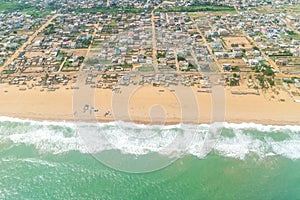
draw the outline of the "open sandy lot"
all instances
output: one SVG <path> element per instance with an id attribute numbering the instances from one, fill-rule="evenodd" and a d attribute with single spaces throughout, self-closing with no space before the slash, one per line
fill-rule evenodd
<path id="1" fill-rule="evenodd" d="M 232 44 L 238 44 L 239 46 L 240 47 L 245 49 L 249 49 L 253 48 L 253 47 L 246 38 L 247 37 L 242 37 L 234 36 L 232 37 L 225 37 L 221 38 L 223 39 L 227 49 L 232 49 Z"/>

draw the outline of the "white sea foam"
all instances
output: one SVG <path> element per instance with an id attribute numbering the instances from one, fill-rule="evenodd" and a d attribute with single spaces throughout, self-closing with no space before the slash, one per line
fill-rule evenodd
<path id="1" fill-rule="evenodd" d="M 293 132 L 299 132 L 300 130 L 300 126 L 296 125 L 283 125 L 285 126 L 279 125 L 265 125 L 253 123 L 239 123 L 241 124 L 230 123 L 224 122 L 226 123 L 223 123 L 225 128 L 238 129 L 251 129 L 258 130 L 262 132 L 273 132 L 287 130 Z"/>
<path id="2" fill-rule="evenodd" d="M 25 123 L 29 123 L 35 125 L 58 125 L 69 127 L 74 127 L 74 123 L 70 122 L 62 121 L 51 121 L 45 120 L 39 121 L 28 119 L 13 118 L 13 117 L 0 116 L 0 122 L 10 122 Z"/>
<path id="3" fill-rule="evenodd" d="M 253 153 L 262 158 L 272 156 L 283 156 L 292 159 L 300 159 L 300 126 L 268 126 L 251 123 L 244 123 L 238 124 L 228 123 L 214 124 L 214 126 L 206 125 L 198 125 L 182 124 L 165 126 L 151 125 L 146 125 L 123 122 L 95 123 L 38 121 L 18 119 L 5 117 L 0 117 L 0 143 L 5 143 L 9 142 L 13 145 L 29 145 L 33 146 L 41 153 L 49 152 L 55 154 L 66 153 L 70 151 L 78 151 L 82 153 L 96 153 L 108 150 L 119 150 L 125 154 L 143 155 L 151 152 L 155 152 L 165 155 L 178 157 L 186 154 L 190 154 L 201 158 L 205 157 L 208 153 L 213 152 L 226 157 L 231 157 L 239 159 L 243 159 L 247 156 Z M 283 133 L 288 136 L 278 140 L 274 140 L 272 136 Z M 224 127 L 229 134 L 229 136 L 218 131 L 220 126 Z M 251 131 L 257 133 L 251 135 Z"/>

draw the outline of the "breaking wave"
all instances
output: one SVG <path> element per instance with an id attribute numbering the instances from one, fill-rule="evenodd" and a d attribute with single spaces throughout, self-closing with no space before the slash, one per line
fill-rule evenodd
<path id="1" fill-rule="evenodd" d="M 33 146 L 38 152 L 43 153 L 61 154 L 73 151 L 78 151 L 82 153 L 97 153 L 109 150 L 118 150 L 125 154 L 142 155 L 154 152 L 164 155 L 181 157 L 188 154 L 203 158 L 209 153 L 214 153 L 226 157 L 241 159 L 254 155 L 263 158 L 273 156 L 282 156 L 291 159 L 300 159 L 300 126 L 279 126 L 263 125 L 251 123 L 243 123 L 239 124 L 227 123 L 207 125 L 199 125 L 183 124 L 162 126 L 156 125 L 144 125 L 125 122 L 94 123 L 70 122 L 37 121 L 4 117 L 0 117 L 0 143 L 1 147 L 10 148 L 21 145 Z"/>

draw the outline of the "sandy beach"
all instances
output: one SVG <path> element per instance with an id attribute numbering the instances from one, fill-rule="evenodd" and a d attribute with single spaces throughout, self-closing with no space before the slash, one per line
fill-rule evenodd
<path id="1" fill-rule="evenodd" d="M 197 88 L 179 87 L 175 88 L 155 87 L 148 85 L 141 87 L 132 88 L 128 87 L 121 88 L 120 92 L 113 92 L 107 89 L 87 89 L 73 90 L 63 87 L 55 91 L 40 91 L 40 88 L 27 89 L 26 91 L 20 91 L 18 87 L 7 85 L 0 85 L 1 96 L 0 101 L 1 106 L 0 115 L 3 116 L 40 120 L 64 120 L 69 121 L 76 120 L 80 121 L 93 120 L 103 122 L 119 120 L 147 124 L 168 124 L 187 123 L 200 124 L 204 123 L 208 124 L 217 121 L 223 121 L 235 123 L 250 122 L 269 125 L 300 125 L 300 103 L 296 103 L 289 99 L 284 102 L 267 100 L 263 95 L 232 95 L 230 89 L 225 89 L 225 101 L 217 101 L 219 97 L 213 98 L 211 93 L 197 92 Z M 84 109 L 85 104 L 89 108 Z M 219 108 L 220 112 L 212 112 L 218 110 Z"/>

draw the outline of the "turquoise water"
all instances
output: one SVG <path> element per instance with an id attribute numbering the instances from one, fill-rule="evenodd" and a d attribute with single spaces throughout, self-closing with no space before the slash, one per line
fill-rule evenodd
<path id="1" fill-rule="evenodd" d="M 300 127 L 294 126 L 285 127 L 248 124 L 225 124 L 220 135 L 212 145 L 211 151 L 205 155 L 201 154 L 208 126 L 200 126 L 196 128 L 192 125 L 188 125 L 161 127 L 154 127 L 130 124 L 128 125 L 112 123 L 99 125 L 97 130 L 101 136 L 105 135 L 105 140 L 112 144 L 89 149 L 84 146 L 82 135 L 76 131 L 78 127 L 70 123 L 56 122 L 36 122 L 28 120 L 20 120 L 8 118 L 0 118 L 0 199 L 300 199 Z M 143 160 L 138 166 L 131 166 L 137 173 L 132 173 L 125 172 L 130 168 L 120 168 L 116 163 L 124 163 L 131 160 L 133 165 L 137 164 L 132 158 L 137 160 L 143 156 L 147 158 L 151 158 L 151 162 L 164 163 L 160 166 L 156 164 L 150 171 L 149 162 Z M 181 134 L 183 141 L 189 141 L 184 148 L 177 146 L 182 151 L 167 151 L 162 156 L 163 147 L 175 141 L 174 135 Z M 146 167 L 149 172 L 145 173 L 138 173 Z M 134 134 L 139 134 L 139 138 L 133 138 Z M 122 133 L 120 129 L 125 130 L 126 134 Z M 119 162 L 109 162 L 115 159 Z M 192 136 L 192 140 L 186 140 Z M 157 137 L 154 133 L 159 133 Z M 105 156 L 96 156 L 101 154 Z"/>

